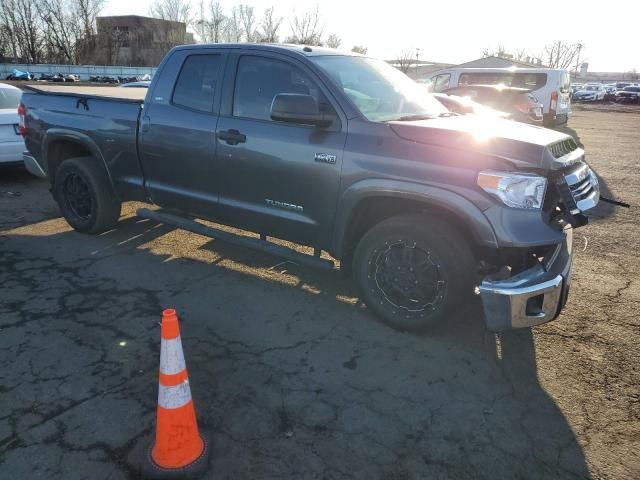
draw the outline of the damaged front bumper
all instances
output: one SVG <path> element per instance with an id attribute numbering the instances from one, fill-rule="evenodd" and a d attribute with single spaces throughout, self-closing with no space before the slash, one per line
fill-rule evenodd
<path id="1" fill-rule="evenodd" d="M 490 330 L 498 331 L 535 326 L 555 319 L 565 305 L 568 295 L 571 277 L 573 254 L 572 244 L 573 232 L 571 226 L 564 229 L 565 240 L 556 246 L 552 253 L 535 266 L 506 279 L 497 279 L 485 278 L 479 288 L 487 326 Z"/>

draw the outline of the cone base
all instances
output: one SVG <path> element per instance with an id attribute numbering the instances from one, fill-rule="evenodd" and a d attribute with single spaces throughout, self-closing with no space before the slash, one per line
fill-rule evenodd
<path id="1" fill-rule="evenodd" d="M 191 463 L 181 468 L 164 468 L 155 463 L 152 457 L 152 453 L 153 445 L 147 449 L 145 458 L 143 460 L 140 471 L 141 478 L 151 480 L 165 480 L 178 479 L 189 480 L 198 478 L 206 472 L 209 466 L 211 448 L 208 436 L 201 429 L 200 434 L 204 447 L 200 456 Z"/>

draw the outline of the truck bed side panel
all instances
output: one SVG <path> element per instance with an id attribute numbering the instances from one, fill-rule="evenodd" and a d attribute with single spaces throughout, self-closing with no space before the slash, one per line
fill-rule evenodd
<path id="1" fill-rule="evenodd" d="M 28 149 L 40 163 L 46 173 L 51 177 L 56 173 L 49 171 L 55 162 L 54 155 L 60 142 L 72 142 L 81 145 L 106 166 L 116 193 L 121 200 L 146 200 L 143 174 L 137 152 L 137 135 L 141 104 L 139 100 L 116 99 L 48 92 L 44 93 L 25 91 L 21 100 L 27 109 L 27 136 L 25 140 Z"/>

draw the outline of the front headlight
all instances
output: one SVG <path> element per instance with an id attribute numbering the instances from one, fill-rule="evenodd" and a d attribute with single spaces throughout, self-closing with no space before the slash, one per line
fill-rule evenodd
<path id="1" fill-rule="evenodd" d="M 482 189 L 500 200 L 507 206 L 522 209 L 540 209 L 543 203 L 547 182 L 546 178 L 531 174 L 487 171 L 483 171 L 478 174 L 477 183 Z"/>

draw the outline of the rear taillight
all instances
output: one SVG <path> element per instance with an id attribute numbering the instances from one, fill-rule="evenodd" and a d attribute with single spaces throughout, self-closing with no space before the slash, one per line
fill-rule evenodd
<path id="1" fill-rule="evenodd" d="M 25 120 L 26 112 L 26 108 L 24 104 L 20 103 L 17 111 L 19 118 L 19 133 L 24 137 L 26 136 L 27 130 Z"/>
<path id="2" fill-rule="evenodd" d="M 550 109 L 550 114 L 555 115 L 556 109 L 557 109 L 558 93 L 557 91 L 553 91 L 551 94 Z"/>

